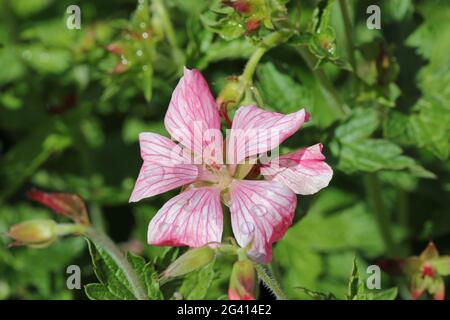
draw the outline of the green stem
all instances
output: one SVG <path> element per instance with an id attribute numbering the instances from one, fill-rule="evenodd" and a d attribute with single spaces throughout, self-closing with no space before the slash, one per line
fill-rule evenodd
<path id="1" fill-rule="evenodd" d="M 104 232 L 105 230 L 105 223 L 102 210 L 100 206 L 96 203 L 92 203 L 90 206 L 90 210 L 89 211 L 92 222 L 92 223 L 97 230 Z"/>
<path id="2" fill-rule="evenodd" d="M 346 104 L 342 100 L 336 91 L 336 90 L 324 71 L 323 69 L 315 68 L 316 64 L 316 60 L 314 56 L 309 52 L 308 48 L 304 46 L 297 47 L 298 52 L 305 61 L 315 78 L 321 86 L 322 91 L 325 96 L 330 103 L 328 106 L 335 115 L 339 118 L 345 118 L 349 114 L 350 110 Z"/>
<path id="3" fill-rule="evenodd" d="M 135 296 L 139 300 L 149 300 L 142 286 L 138 277 L 133 268 L 128 261 L 125 255 L 107 235 L 92 228 L 88 228 L 84 234 L 91 240 L 95 243 L 103 248 L 110 256 L 115 262 L 118 266 L 123 272 L 129 283 Z"/>
<path id="4" fill-rule="evenodd" d="M 376 220 L 379 231 L 385 245 L 386 250 L 389 255 L 394 255 L 394 243 L 390 227 L 390 222 L 385 210 L 382 198 L 381 186 L 378 177 L 376 173 L 368 173 L 365 178 L 366 178 L 366 190 L 369 201 Z"/>
<path id="5" fill-rule="evenodd" d="M 249 87 L 252 83 L 253 76 L 257 65 L 264 54 L 271 48 L 275 46 L 285 40 L 288 36 L 287 34 L 280 32 L 273 32 L 263 39 L 261 46 L 257 48 L 248 61 L 240 78 L 245 86 L 245 87 Z"/>
<path id="6" fill-rule="evenodd" d="M 351 23 L 347 5 L 346 0 L 339 0 L 339 3 L 341 11 L 344 24 L 346 39 L 347 48 L 349 60 L 355 73 L 356 71 L 356 63 L 354 51 L 354 46 L 352 36 L 352 25 Z"/>
<path id="7" fill-rule="evenodd" d="M 87 227 L 87 226 L 82 224 L 66 223 L 58 223 L 56 227 L 56 232 L 58 236 L 62 236 L 74 234 L 82 234 L 86 231 Z"/>
<path id="8" fill-rule="evenodd" d="M 269 272 L 266 267 L 261 264 L 255 264 L 255 268 L 259 277 L 267 288 L 270 289 L 275 296 L 277 300 L 288 300 L 288 298 L 281 288 L 280 284 L 276 281 L 274 277 Z"/>

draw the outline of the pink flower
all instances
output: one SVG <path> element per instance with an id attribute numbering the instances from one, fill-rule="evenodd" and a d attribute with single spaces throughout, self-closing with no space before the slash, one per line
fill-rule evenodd
<path id="1" fill-rule="evenodd" d="M 148 230 L 148 243 L 154 245 L 186 246 L 195 247 L 221 242 L 223 225 L 222 203 L 229 207 L 233 232 L 237 242 L 242 247 L 249 246 L 248 256 L 259 262 L 271 261 L 272 244 L 282 238 L 293 219 L 297 199 L 296 194 L 312 194 L 327 186 L 332 176 L 332 169 L 324 162 L 325 158 L 321 152 L 323 146 L 319 144 L 265 161 L 255 162 L 256 157 L 277 148 L 279 144 L 296 132 L 309 117 L 304 109 L 287 115 L 263 110 L 255 106 L 242 106 L 236 111 L 224 151 L 222 134 L 220 130 L 220 115 L 213 97 L 205 80 L 199 71 L 185 69 L 184 74 L 174 91 L 164 121 L 167 131 L 178 144 L 166 137 L 153 133 L 140 133 L 141 155 L 144 161 L 130 199 L 133 202 L 183 186 L 183 192 L 168 201 L 157 213 L 150 223 Z M 255 168 L 260 168 L 261 180 L 248 180 Z"/>

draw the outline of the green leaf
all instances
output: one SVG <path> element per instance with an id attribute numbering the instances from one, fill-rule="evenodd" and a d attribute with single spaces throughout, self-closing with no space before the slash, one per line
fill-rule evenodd
<path id="1" fill-rule="evenodd" d="M 375 172 L 383 169 L 390 170 L 407 170 L 413 174 L 422 177 L 434 177 L 434 174 L 428 171 L 415 162 L 415 160 L 409 157 L 402 155 L 402 149 L 397 145 L 387 140 L 379 139 L 365 139 L 365 140 L 349 143 L 342 144 L 339 154 L 339 159 L 338 168 L 347 173 L 352 173 L 360 171 L 367 172 Z"/>
<path id="2" fill-rule="evenodd" d="M 160 289 L 159 282 L 158 274 L 156 271 L 152 262 L 148 262 L 142 272 L 144 275 L 144 282 L 147 289 L 147 294 L 150 299 L 155 300 L 160 300 L 164 299 L 163 295 Z"/>
<path id="3" fill-rule="evenodd" d="M 138 84 L 141 88 L 144 94 L 144 96 L 147 102 L 150 102 L 152 97 L 152 89 L 153 73 L 153 69 L 151 65 L 147 64 L 143 66 L 142 67 L 142 71 L 138 73 L 137 81 L 138 79 Z"/>
<path id="4" fill-rule="evenodd" d="M 64 71 L 70 67 L 71 59 L 70 53 L 66 50 L 57 48 L 46 48 L 41 45 L 36 44 L 31 46 L 24 48 L 23 55 L 24 61 L 28 63 L 32 68 L 41 73 L 60 73 Z"/>
<path id="5" fill-rule="evenodd" d="M 35 0 L 31 1 L 27 0 L 15 0 L 10 3 L 11 7 L 16 14 L 23 17 L 29 16 L 38 12 L 39 12 L 49 6 L 53 1 L 54 0 Z"/>
<path id="6" fill-rule="evenodd" d="M 99 300 L 107 300 L 111 299 L 118 300 L 134 300 L 135 298 L 130 285 L 125 275 L 104 249 L 88 240 L 89 248 L 92 260 L 94 271 L 100 283 L 98 284 L 90 284 L 84 287 L 89 298 Z M 164 299 L 159 287 L 158 275 L 155 270 L 152 262 L 146 263 L 143 258 L 128 251 L 127 259 L 134 270 L 147 293 L 148 297 L 153 300 L 157 300 Z"/>
<path id="7" fill-rule="evenodd" d="M 191 273 L 186 277 L 181 286 L 179 290 L 184 299 L 191 300 L 196 300 L 203 299 L 206 295 L 215 277 L 215 273 L 214 268 L 215 261 L 211 262 L 211 263 L 199 270 Z"/>
<path id="8" fill-rule="evenodd" d="M 108 286 L 101 284 L 96 284 L 92 283 L 94 284 L 89 284 L 85 286 L 85 292 L 89 299 L 94 300 L 117 300 L 121 298 L 117 296 L 112 293 L 108 288 Z"/>
<path id="9" fill-rule="evenodd" d="M 358 268 L 357 264 L 356 257 L 354 257 L 353 262 L 352 270 L 349 281 L 348 290 L 348 294 L 347 296 L 348 300 L 354 300 L 355 298 L 358 294 L 360 290 L 360 281 Z"/>
<path id="10" fill-rule="evenodd" d="M 336 297 L 331 293 L 325 293 L 317 291 L 310 290 L 306 288 L 300 287 L 296 288 L 302 291 L 309 296 L 315 300 L 336 300 Z"/>
<path id="11" fill-rule="evenodd" d="M 102 285 L 106 286 L 111 295 L 122 300 L 131 300 L 135 299 L 128 282 L 123 272 L 106 252 L 99 246 L 88 241 L 91 257 L 95 274 Z"/>
<path id="12" fill-rule="evenodd" d="M 281 269 L 283 273 L 282 282 L 289 297 L 297 299 L 306 299 L 311 297 L 295 288 L 300 286 L 314 291 L 333 292 L 339 299 L 344 298 L 347 290 L 348 282 L 347 273 L 337 274 L 338 271 L 347 266 L 356 251 L 361 251 L 368 257 L 375 257 L 381 255 L 385 249 L 383 241 L 378 232 L 374 218 L 370 213 L 366 204 L 358 201 L 350 194 L 333 188 L 328 188 L 321 191 L 310 208 L 306 216 L 289 228 L 283 240 L 277 243 L 273 250 L 273 260 Z M 401 239 L 404 235 L 397 227 L 393 226 L 393 234 L 396 239 Z M 342 255 L 337 260 L 337 254 Z"/>
<path id="13" fill-rule="evenodd" d="M 411 116 L 408 128 L 417 145 L 431 151 L 434 155 L 443 160 L 448 158 L 450 151 L 450 111 L 449 107 L 442 104 L 436 99 L 424 98 L 417 103 L 416 107 L 419 111 L 419 112 Z"/>
<path id="14" fill-rule="evenodd" d="M 337 128 L 335 132 L 335 136 L 341 141 L 345 143 L 353 143 L 362 139 L 370 137 L 372 134 L 378 127 L 380 122 L 378 114 L 376 110 L 370 109 L 355 109 L 349 121 L 342 125 Z"/>
<path id="15" fill-rule="evenodd" d="M 390 111 L 388 117 L 386 117 L 383 123 L 383 135 L 387 138 L 400 144 L 411 144 L 414 142 L 413 138 L 410 133 L 409 128 L 409 123 L 410 119 L 408 115 L 395 111 Z"/>
<path id="16" fill-rule="evenodd" d="M 140 280 L 145 286 L 147 293 L 148 297 L 153 300 L 160 300 L 164 298 L 160 290 L 158 279 L 158 275 L 154 268 L 153 262 L 146 263 L 143 258 L 132 253 L 128 251 L 127 258 L 131 265 L 138 275 Z"/>
<path id="17" fill-rule="evenodd" d="M 369 289 L 366 287 L 365 280 L 361 276 L 359 272 L 358 263 L 356 257 L 354 257 L 353 262 L 353 266 L 351 274 L 349 281 L 347 299 L 350 300 L 394 300 L 398 293 L 398 289 L 395 287 L 388 289 L 384 290 L 378 289 Z"/>
<path id="18" fill-rule="evenodd" d="M 383 14 L 383 21 L 400 21 L 406 18 L 411 14 L 413 10 L 412 1 L 410 0 L 391 0 L 389 1 L 383 1 L 381 4 L 381 11 Z"/>
<path id="19" fill-rule="evenodd" d="M 443 25 L 446 18 L 450 13 L 450 6 L 447 2 L 426 2 L 419 5 L 418 9 L 424 18 L 423 22 L 406 41 L 407 45 L 417 48 L 418 53 L 430 62 L 420 70 L 417 78 L 419 87 L 422 91 L 423 95 L 414 108 L 416 112 L 411 117 L 409 128 L 418 146 L 427 149 L 440 159 L 447 159 L 450 153 L 450 108 L 448 102 L 450 98 L 450 55 L 449 57 L 450 45 L 448 39 L 450 36 L 450 30 Z"/>
<path id="20" fill-rule="evenodd" d="M 264 103 L 278 112 L 289 113 L 297 111 L 303 107 L 309 107 L 311 104 L 311 95 L 309 91 L 286 74 L 279 72 L 273 64 L 269 62 L 258 66 L 257 73 L 258 80 L 257 87 L 259 89 L 264 101 Z"/>
<path id="21" fill-rule="evenodd" d="M 8 82 L 13 81 L 21 77 L 25 73 L 25 68 L 20 58 L 20 54 L 18 49 L 10 46 L 4 48 L 0 48 L 0 60 L 4 66 L 9 66 L 6 68 L 0 68 L 0 84 Z"/>

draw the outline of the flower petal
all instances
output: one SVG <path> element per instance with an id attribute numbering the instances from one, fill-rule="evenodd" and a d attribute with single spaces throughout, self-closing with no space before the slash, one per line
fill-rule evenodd
<path id="1" fill-rule="evenodd" d="M 248 253 L 255 261 L 266 263 L 271 260 L 272 250 L 272 243 L 282 238 L 291 223 L 295 212 L 296 204 L 296 197 L 295 193 L 285 186 L 275 181 L 235 180 L 230 187 L 230 199 L 231 201 L 230 210 L 232 226 L 235 237 L 238 243 L 241 247 L 245 247 L 252 242 L 251 248 Z"/>
<path id="2" fill-rule="evenodd" d="M 197 155 L 202 158 L 207 161 L 212 161 L 216 163 L 223 163 L 222 146 L 223 142 L 220 127 L 220 116 L 215 101 L 205 80 L 198 70 L 190 70 L 185 68 L 184 73 L 173 93 L 164 121 L 167 130 L 171 136 Z"/>
<path id="3" fill-rule="evenodd" d="M 242 106 L 237 111 L 233 119 L 232 127 L 230 137 L 228 143 L 227 164 L 237 164 L 246 158 L 272 150 L 298 130 L 303 123 L 308 120 L 308 115 L 304 109 L 286 115 L 274 112 L 265 111 L 255 106 Z"/>
<path id="4" fill-rule="evenodd" d="M 272 179 L 286 185 L 296 193 L 304 195 L 314 194 L 324 187 L 328 186 L 333 174 L 333 170 L 329 165 L 325 163 L 325 158 L 322 152 L 322 144 L 317 144 L 279 157 L 273 160 L 267 165 L 261 166 L 261 174 L 270 180 Z"/>
<path id="5" fill-rule="evenodd" d="M 223 221 L 222 210 L 220 200 L 220 190 L 210 187 L 202 187 L 193 189 L 183 192 L 166 202 L 149 224 L 148 233 L 148 243 L 154 245 L 162 245 L 199 247 L 212 242 L 220 242 L 222 237 Z"/>
<path id="6" fill-rule="evenodd" d="M 181 147 L 166 137 L 152 133 L 141 133 L 139 136 L 140 140 L 141 156 L 144 161 L 131 196 L 129 202 L 136 202 L 144 198 L 153 196 L 173 189 L 190 183 L 196 180 L 198 176 L 198 167 L 193 164 L 188 164 L 190 160 Z"/>

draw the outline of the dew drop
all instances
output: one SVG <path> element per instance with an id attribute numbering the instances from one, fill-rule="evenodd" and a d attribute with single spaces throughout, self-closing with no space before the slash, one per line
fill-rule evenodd
<path id="1" fill-rule="evenodd" d="M 250 211 L 254 214 L 259 217 L 265 216 L 268 212 L 267 208 L 261 205 L 257 204 L 258 205 L 253 206 Z"/>
<path id="2" fill-rule="evenodd" d="M 254 224 L 250 222 L 246 223 L 245 222 L 240 225 L 240 229 L 242 233 L 248 235 L 253 233 L 255 229 L 255 228 Z"/>

